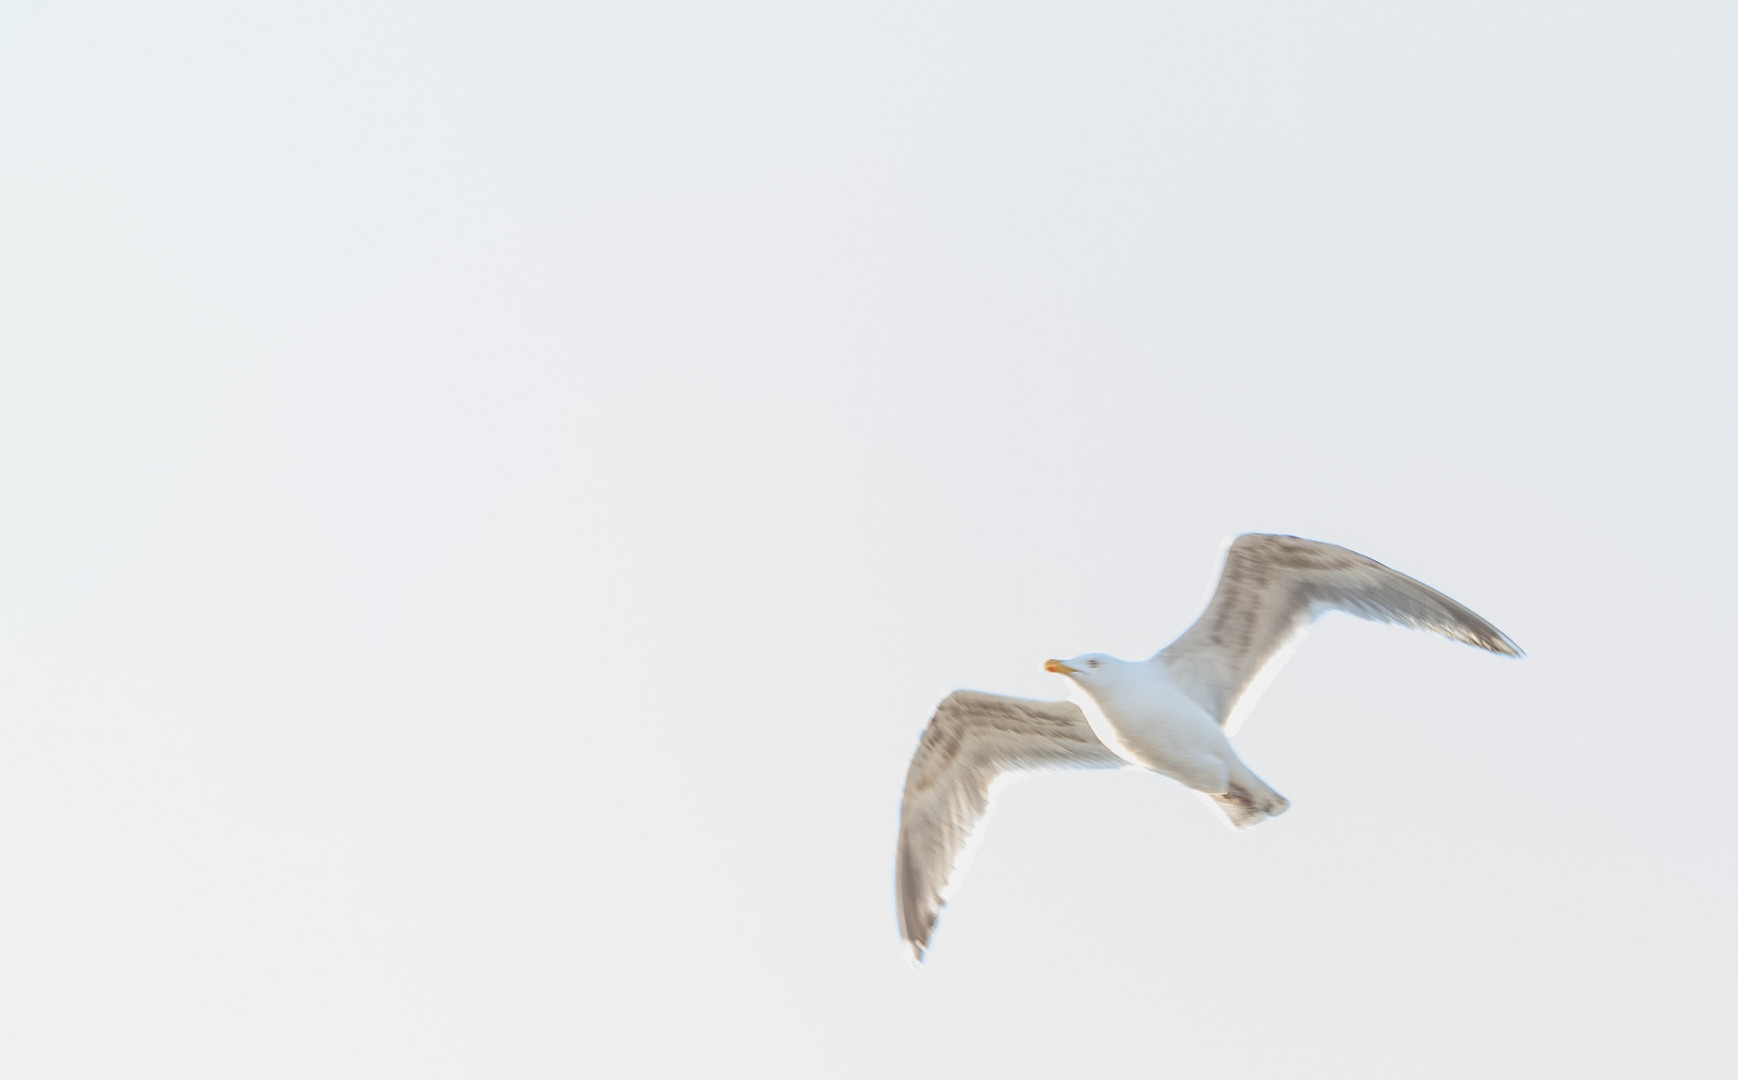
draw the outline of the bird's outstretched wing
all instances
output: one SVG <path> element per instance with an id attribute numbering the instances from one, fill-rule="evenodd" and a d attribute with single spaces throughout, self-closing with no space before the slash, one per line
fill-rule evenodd
<path id="1" fill-rule="evenodd" d="M 1203 614 L 1183 635 L 1153 658 L 1166 664 L 1173 678 L 1231 732 L 1247 710 L 1235 708 L 1266 667 L 1269 675 L 1297 634 L 1324 611 L 1339 610 L 1370 620 L 1394 623 L 1432 632 L 1500 654 L 1520 656 L 1522 651 L 1495 627 L 1459 603 L 1416 580 L 1343 547 L 1284 535 L 1244 534 L 1230 544 L 1216 589 Z"/>
<path id="2" fill-rule="evenodd" d="M 896 871 L 899 926 L 915 960 L 922 962 L 942 908 L 963 871 L 971 840 L 990 809 L 993 786 L 998 779 L 1027 772 L 1068 768 L 1117 768 L 1126 764 L 1097 738 L 1081 710 L 1072 703 L 1030 700 L 959 690 L 943 700 L 925 730 L 910 765 L 903 796 Z"/>

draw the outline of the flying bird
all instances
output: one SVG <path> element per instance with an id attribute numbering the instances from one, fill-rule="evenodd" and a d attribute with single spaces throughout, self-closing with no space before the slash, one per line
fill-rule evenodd
<path id="1" fill-rule="evenodd" d="M 1514 642 L 1471 610 L 1420 582 L 1344 547 L 1285 535 L 1244 534 L 1229 544 L 1217 586 L 1204 612 L 1181 637 L 1146 661 L 1127 661 L 1096 653 L 1046 662 L 1045 669 L 1071 680 L 1074 701 L 1040 701 L 962 690 L 945 697 L 927 726 L 909 767 L 902 801 L 896 872 L 899 925 L 915 963 L 923 962 L 942 909 L 963 872 L 966 852 L 988 812 L 998 783 L 1024 774 L 1057 769 L 1137 767 L 1172 777 L 1202 795 L 1237 830 L 1285 812 L 1290 803 L 1244 765 L 1228 740 L 1311 621 L 1331 610 L 1428 631 L 1503 655 L 1522 656 Z"/>

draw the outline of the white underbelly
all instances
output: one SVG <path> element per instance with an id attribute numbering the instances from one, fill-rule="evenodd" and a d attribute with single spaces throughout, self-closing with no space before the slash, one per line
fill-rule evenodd
<path id="1" fill-rule="evenodd" d="M 1132 764 L 1173 777 L 1193 789 L 1217 793 L 1226 791 L 1234 754 L 1221 728 L 1199 704 L 1170 687 L 1146 687 L 1138 694 L 1101 701 L 1088 697 L 1080 703 L 1095 733 L 1117 755 Z"/>

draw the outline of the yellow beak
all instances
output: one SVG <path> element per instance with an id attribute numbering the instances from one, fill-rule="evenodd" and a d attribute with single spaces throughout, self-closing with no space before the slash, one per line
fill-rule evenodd
<path id="1" fill-rule="evenodd" d="M 1075 673 L 1077 670 L 1059 660 L 1051 659 L 1046 662 L 1045 669 L 1047 672 L 1066 675 Z"/>

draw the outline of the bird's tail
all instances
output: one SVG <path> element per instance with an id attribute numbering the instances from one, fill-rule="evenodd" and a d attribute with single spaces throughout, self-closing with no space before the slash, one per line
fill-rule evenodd
<path id="1" fill-rule="evenodd" d="M 1248 770 L 1242 767 L 1233 777 L 1228 790 L 1221 794 L 1202 794 L 1204 798 L 1223 816 L 1229 826 L 1236 830 L 1246 829 L 1266 819 L 1284 813 L 1290 806 L 1289 801 Z"/>

